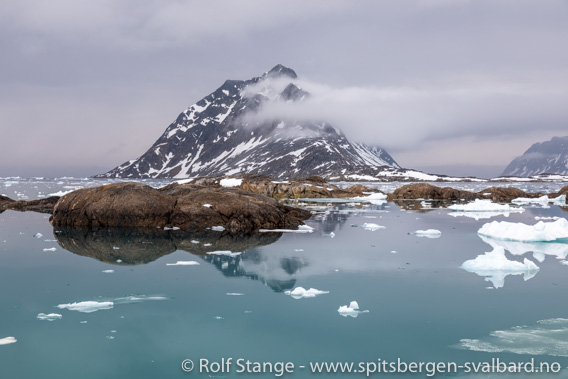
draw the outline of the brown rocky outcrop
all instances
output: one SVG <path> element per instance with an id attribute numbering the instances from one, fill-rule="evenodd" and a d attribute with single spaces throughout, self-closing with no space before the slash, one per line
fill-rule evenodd
<path id="1" fill-rule="evenodd" d="M 187 230 L 205 230 L 214 226 L 222 226 L 231 234 L 246 234 L 262 229 L 295 228 L 312 215 L 307 211 L 282 205 L 272 198 L 233 188 L 223 188 L 205 187 L 192 184 L 173 184 L 160 189 L 155 189 L 140 183 L 114 183 L 106 186 L 80 189 L 63 196 L 55 206 L 51 220 L 53 226 L 65 226 L 94 228 L 135 227 L 151 228 L 176 227 Z"/>
<path id="2" fill-rule="evenodd" d="M 42 199 L 29 201 L 21 200 L 17 201 L 9 198 L 5 196 L 0 196 L 0 213 L 6 210 L 25 211 L 31 211 L 51 214 L 55 205 L 59 199 L 58 195 Z"/>
<path id="3" fill-rule="evenodd" d="M 495 202 L 507 203 L 518 197 L 536 198 L 542 196 L 542 193 L 528 193 L 516 188 L 491 187 L 478 192 L 473 192 L 446 187 L 443 188 L 424 183 L 413 184 L 405 185 L 397 189 L 387 197 L 389 201 L 406 200 L 418 199 L 433 200 L 456 201 L 462 200 L 469 201 L 476 199 L 490 199 Z M 562 194 L 562 190 L 568 191 L 568 185 L 558 193 L 549 195 L 552 197 Z"/>

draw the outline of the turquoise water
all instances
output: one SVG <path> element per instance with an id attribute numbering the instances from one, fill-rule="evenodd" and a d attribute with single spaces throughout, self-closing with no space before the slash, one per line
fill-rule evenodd
<path id="1" fill-rule="evenodd" d="M 567 217 L 568 213 L 557 206 L 526 208 L 525 212 L 479 220 L 463 217 L 450 217 L 448 209 L 436 208 L 425 212 L 409 211 L 392 204 L 359 206 L 336 204 L 324 207 L 307 222 L 315 232 L 272 234 L 240 240 L 222 237 L 220 233 L 193 235 L 178 231 L 124 232 L 54 231 L 43 214 L 6 211 L 0 215 L 0 340 L 13 335 L 18 342 L 0 346 L 1 378 L 102 378 L 275 377 L 275 374 L 236 374 L 238 357 L 258 362 L 292 362 L 296 367 L 290 377 L 365 377 L 365 373 L 350 374 L 311 374 L 309 362 L 372 362 L 401 359 L 406 362 L 489 362 L 495 357 L 507 362 L 544 361 L 568 365 L 568 304 L 565 296 L 568 289 L 568 266 L 561 263 L 564 244 L 547 244 L 538 248 L 548 254 L 536 259 L 530 251 L 521 257 L 507 253 L 507 259 L 521 261 L 525 256 L 540 267 L 535 276 L 525 281 L 523 275 L 508 275 L 499 289 L 483 277 L 459 268 L 463 262 L 493 249 L 475 233 L 484 223 L 495 220 L 535 224 L 535 217 Z M 224 358 L 234 359 L 229 373 L 199 373 L 199 359 L 220 362 Z M 112 308 L 86 313 L 56 306 L 86 301 L 113 302 Z M 313 298 L 295 299 L 284 292 L 299 286 L 330 292 Z M 364 311 L 356 317 L 342 317 L 337 309 L 355 300 Z M 440 238 L 424 238 L 411 234 L 418 229 L 440 229 Z M 38 313 L 59 313 L 63 318 L 52 321 L 37 320 Z M 48 192 L 19 182 L 19 193 Z M 185 359 L 193 360 L 196 368 L 189 374 L 180 367 Z M 374 223 L 385 227 L 374 231 L 362 228 L 364 223 Z M 199 265 L 167 266 L 178 261 L 196 261 Z M 440 374 L 436 377 L 472 377 L 462 373 Z M 479 374 L 475 378 L 508 377 L 502 374 Z M 212 251 L 233 251 L 232 256 L 206 254 Z M 564 377 L 562 373 L 529 377 Z M 424 372 L 407 376 L 426 377 Z"/>

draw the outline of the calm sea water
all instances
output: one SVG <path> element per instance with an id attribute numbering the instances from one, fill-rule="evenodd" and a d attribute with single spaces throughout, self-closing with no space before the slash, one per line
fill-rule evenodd
<path id="1" fill-rule="evenodd" d="M 16 343 L 0 345 L 0 377 L 5 378 L 104 378 L 275 377 L 277 373 L 237 373 L 237 358 L 258 362 L 293 362 L 294 374 L 284 373 L 283 377 L 366 377 L 365 373 L 349 374 L 311 374 L 309 362 L 380 362 L 377 360 L 415 362 L 489 362 L 497 357 L 505 362 L 558 362 L 564 369 L 568 364 L 568 266 L 563 263 L 568 253 L 568 244 L 553 243 L 515 246 L 515 252 L 527 250 L 522 256 L 506 253 L 509 260 L 529 259 L 540 267 L 536 275 L 507 275 L 502 283 L 459 268 L 463 262 L 493 249 L 476 234 L 482 224 L 495 220 L 535 224 L 535 217 L 568 217 L 567 212 L 557 206 L 528 206 L 524 212 L 478 220 L 462 216 L 454 218 L 446 208 L 410 210 L 392 203 L 380 205 L 318 204 L 312 207 L 315 213 L 307 223 L 315 229 L 313 233 L 268 234 L 236 240 L 221 234 L 194 235 L 176 231 L 111 231 L 53 230 L 44 214 L 7 211 L 0 215 L 0 340 L 14 336 Z M 0 193 L 15 198 L 35 199 L 52 193 L 109 182 L 86 179 L 11 179 L 0 179 Z M 220 362 L 232 357 L 230 372 L 199 373 L 199 359 Z M 299 286 L 330 292 L 313 298 L 296 299 L 284 293 Z M 440 373 L 435 377 L 470 377 L 481 378 L 526 377 L 521 374 L 467 374 L 462 371 L 450 374 Z M 524 189 L 549 192 L 561 188 L 563 183 L 519 184 Z M 361 311 L 356 317 L 342 316 L 337 308 L 357 300 Z M 440 229 L 440 238 L 419 237 L 411 233 L 420 229 Z M 83 302 L 98 302 L 99 309 L 71 309 L 58 307 Z M 181 365 L 186 358 L 196 363 L 193 372 L 183 372 Z M 60 313 L 61 319 L 50 321 L 36 318 L 40 314 Z M 529 375 L 533 377 L 567 377 L 565 373 Z M 199 264 L 176 266 L 167 264 L 190 260 Z M 362 226 L 371 223 L 385 227 L 374 231 Z M 488 185 L 460 184 L 479 191 Z M 214 251 L 225 251 L 225 255 L 206 254 Z M 406 376 L 426 377 L 426 372 Z M 149 181 L 157 187 L 165 182 Z"/>

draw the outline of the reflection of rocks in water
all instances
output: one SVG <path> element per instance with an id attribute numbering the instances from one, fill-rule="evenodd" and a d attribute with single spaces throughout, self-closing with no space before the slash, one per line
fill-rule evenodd
<path id="1" fill-rule="evenodd" d="M 233 235 L 217 232 L 203 232 L 193 233 L 179 230 L 171 231 L 165 231 L 161 229 L 104 229 L 96 230 L 77 228 L 63 228 L 59 227 L 54 230 L 55 237 L 62 248 L 78 255 L 91 257 L 109 263 L 130 265 L 148 263 L 178 250 L 183 250 L 198 255 L 205 255 L 209 252 L 222 250 L 243 251 L 273 243 L 280 238 L 281 233 L 261 233 L 243 236 Z"/>
<path id="2" fill-rule="evenodd" d="M 336 232 L 343 229 L 351 216 L 360 216 L 370 212 L 385 211 L 385 204 L 377 205 L 359 204 L 357 205 L 339 205 L 330 207 L 325 211 L 314 215 L 310 220 L 312 222 L 316 222 L 321 223 L 321 232 L 325 234 L 329 234 L 332 232 Z"/>
<path id="3" fill-rule="evenodd" d="M 224 255 L 208 255 L 201 258 L 218 268 L 226 277 L 244 277 L 259 281 L 268 286 L 276 292 L 282 292 L 293 288 L 297 280 L 291 276 L 307 264 L 298 259 L 287 257 L 280 259 L 280 268 L 287 274 L 285 278 L 279 279 L 266 277 L 255 273 L 249 272 L 247 268 L 253 267 L 265 264 L 267 260 L 258 247 L 250 250 L 242 252 L 242 254 L 234 256 Z"/>
<path id="4" fill-rule="evenodd" d="M 393 200 L 393 203 L 397 205 L 403 209 L 413 211 L 420 213 L 426 213 L 434 210 L 438 208 L 444 208 L 454 203 L 453 201 L 435 200 L 430 200 L 426 201 L 420 200 Z"/>

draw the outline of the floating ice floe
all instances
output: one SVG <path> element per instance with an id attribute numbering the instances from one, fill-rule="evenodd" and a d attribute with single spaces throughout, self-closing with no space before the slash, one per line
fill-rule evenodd
<path id="1" fill-rule="evenodd" d="M 198 244 L 201 243 L 197 240 L 191 240 L 191 243 L 194 244 Z"/>
<path id="2" fill-rule="evenodd" d="M 358 301 L 351 301 L 349 305 L 340 306 L 338 310 L 338 312 L 341 316 L 345 317 L 349 316 L 355 318 L 361 313 L 365 313 L 370 312 L 367 310 L 361 311 L 357 302 Z"/>
<path id="3" fill-rule="evenodd" d="M 167 263 L 166 266 L 186 266 L 199 265 L 200 263 L 196 261 L 178 261 L 175 263 Z"/>
<path id="4" fill-rule="evenodd" d="M 212 255 L 216 255 L 225 256 L 234 257 L 238 256 L 242 254 L 242 252 L 222 251 L 211 251 L 213 252 L 208 252 L 205 254 Z"/>
<path id="5" fill-rule="evenodd" d="M 523 275 L 525 282 L 535 276 L 539 269 L 537 265 L 526 258 L 522 263 L 517 261 L 508 260 L 505 255 L 505 250 L 500 246 L 496 246 L 491 252 L 487 252 L 471 260 L 464 262 L 460 267 L 469 272 L 475 273 L 486 278 L 486 280 L 491 282 L 495 288 L 499 288 L 503 287 L 506 276 L 511 275 Z"/>
<path id="6" fill-rule="evenodd" d="M 372 204 L 375 205 L 381 205 L 386 203 L 387 201 L 387 195 L 382 193 L 376 192 L 378 193 L 371 193 L 370 195 L 350 198 L 350 200 L 367 202 Z"/>
<path id="7" fill-rule="evenodd" d="M 211 230 L 216 231 L 223 231 L 226 229 L 222 226 L 213 226 L 212 225 Z"/>
<path id="8" fill-rule="evenodd" d="M 221 179 L 219 184 L 223 187 L 233 187 L 240 186 L 242 183 L 242 179 L 232 178 L 223 178 L 225 179 Z"/>
<path id="9" fill-rule="evenodd" d="M 508 217 L 510 213 L 516 212 L 520 213 L 524 212 L 524 208 L 520 207 L 512 207 L 508 204 L 502 204 L 494 203 L 490 200 L 484 200 L 476 199 L 476 201 L 465 204 L 455 204 L 448 207 L 452 212 L 448 213 L 451 217 L 459 217 L 463 216 L 476 219 L 476 220 L 489 218 L 502 215 Z"/>
<path id="10" fill-rule="evenodd" d="M 552 203 L 555 205 L 559 205 L 566 206 L 566 195 L 561 195 L 555 198 L 550 198 L 546 195 L 536 198 L 517 198 L 510 201 L 515 204 L 528 204 L 547 205 L 548 203 Z"/>
<path id="11" fill-rule="evenodd" d="M 106 310 L 114 308 L 114 303 L 110 301 L 99 302 L 95 301 L 85 301 L 83 302 L 78 302 L 66 304 L 60 304 L 56 306 L 60 309 L 66 309 L 74 311 L 85 313 L 90 313 L 95 312 L 101 310 Z"/>
<path id="12" fill-rule="evenodd" d="M 484 236 L 497 239 L 505 240 L 529 242 L 549 242 L 566 240 L 568 243 L 568 220 L 561 218 L 555 221 L 546 223 L 541 221 L 534 225 L 528 225 L 521 223 L 499 222 L 495 221 L 485 224 L 478 230 L 478 234 Z"/>
<path id="13" fill-rule="evenodd" d="M 180 228 L 175 226 L 173 227 L 165 227 L 162 229 L 167 230 L 179 230 Z"/>
<path id="14" fill-rule="evenodd" d="M 495 203 L 490 200 L 486 199 L 475 199 L 474 201 L 469 203 L 463 204 L 454 204 L 447 207 L 452 211 L 467 212 L 522 212 L 525 210 L 521 207 L 512 207 L 508 204 L 503 204 Z"/>
<path id="15" fill-rule="evenodd" d="M 494 353 L 510 353 L 534 356 L 547 355 L 551 356 L 568 357 L 568 319 L 560 318 L 554 318 L 539 321 L 534 325 L 523 325 L 504 330 L 493 331 L 486 337 L 482 339 L 462 339 L 457 346 L 459 348 L 474 351 Z"/>
<path id="16" fill-rule="evenodd" d="M 534 219 L 538 221 L 539 220 L 545 221 L 550 220 L 555 221 L 561 218 L 557 216 L 550 217 L 542 216 L 544 217 L 535 216 Z"/>
<path id="17" fill-rule="evenodd" d="M 426 230 L 418 230 L 412 233 L 412 234 L 417 236 L 419 237 L 434 238 L 438 238 L 442 235 L 441 231 L 434 229 L 428 229 Z"/>
<path id="18" fill-rule="evenodd" d="M 360 226 L 364 229 L 370 231 L 374 231 L 385 228 L 386 227 L 373 223 L 365 223 Z"/>
<path id="19" fill-rule="evenodd" d="M 320 295 L 329 293 L 329 291 L 324 291 L 312 288 L 311 288 L 307 290 L 305 288 L 301 287 L 297 287 L 290 291 L 289 290 L 284 292 L 285 294 L 290 296 L 295 299 L 309 298 L 313 298 Z"/>
<path id="20" fill-rule="evenodd" d="M 17 342 L 17 339 L 14 337 L 7 337 L 0 339 L 0 345 L 5 345 L 12 344 Z"/>
<path id="21" fill-rule="evenodd" d="M 37 316 L 38 321 L 39 320 L 46 321 L 53 321 L 58 320 L 62 318 L 62 315 L 60 314 L 53 313 L 47 314 L 43 313 L 39 313 Z"/>
<path id="22" fill-rule="evenodd" d="M 54 247 L 50 248 L 44 248 L 43 251 L 56 251 L 56 248 Z"/>
<path id="23" fill-rule="evenodd" d="M 226 293 L 227 296 L 244 296 L 244 293 L 233 293 L 229 292 L 231 293 Z"/>
<path id="24" fill-rule="evenodd" d="M 110 269 L 108 270 L 103 270 L 102 273 L 110 274 L 115 272 L 114 270 Z"/>
<path id="25" fill-rule="evenodd" d="M 481 239 L 486 243 L 490 245 L 494 248 L 500 246 L 511 253 L 512 255 L 521 256 L 531 251 L 533 256 L 538 262 L 543 262 L 547 255 L 556 257 L 558 259 L 565 259 L 568 255 L 568 244 L 564 243 L 548 242 L 525 242 L 501 240 L 490 238 L 485 236 L 481 236 Z"/>
<path id="26" fill-rule="evenodd" d="M 287 229 L 259 229 L 259 232 L 271 232 L 290 233 L 312 233 L 314 229 L 314 228 L 311 227 L 307 225 L 300 225 L 297 230 Z"/>
<path id="27" fill-rule="evenodd" d="M 37 233 L 32 237 L 38 238 L 38 239 L 44 236 L 42 235 L 44 234 L 42 234 L 38 232 L 39 233 Z"/>

